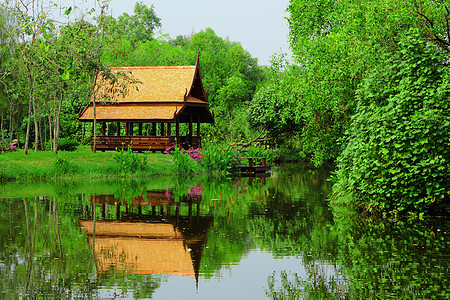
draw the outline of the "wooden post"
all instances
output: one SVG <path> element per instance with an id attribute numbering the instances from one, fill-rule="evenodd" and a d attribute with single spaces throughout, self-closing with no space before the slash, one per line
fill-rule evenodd
<path id="1" fill-rule="evenodd" d="M 198 115 L 197 120 L 197 137 L 198 145 L 195 146 L 199 147 L 202 147 L 201 143 L 200 130 L 200 119 Z"/>
<path id="2" fill-rule="evenodd" d="M 126 124 L 125 129 L 125 135 L 128 136 L 129 134 L 129 123 L 124 123 Z"/>
<path id="3" fill-rule="evenodd" d="M 132 137 L 133 135 L 133 124 L 131 121 L 129 124 L 129 132 Z"/>
<path id="4" fill-rule="evenodd" d="M 160 135 L 163 136 L 165 135 L 165 125 L 164 127 L 165 123 L 163 122 L 161 122 L 160 125 Z"/>
<path id="5" fill-rule="evenodd" d="M 118 202 L 120 201 L 116 202 L 116 220 L 120 220 L 120 202 Z"/>
<path id="6" fill-rule="evenodd" d="M 151 134 L 154 136 L 158 135 L 156 134 L 157 130 L 156 131 L 157 127 L 156 129 L 156 123 L 152 123 L 152 129 Z"/>
<path id="7" fill-rule="evenodd" d="M 176 121 L 176 143 L 179 144 L 180 144 L 180 136 L 179 119 L 177 116 Z"/>
<path id="8" fill-rule="evenodd" d="M 172 123 L 168 122 L 166 128 L 167 136 L 171 136 L 171 124 Z"/>
<path id="9" fill-rule="evenodd" d="M 143 123 L 139 123 L 139 136 L 142 136 Z"/>
<path id="10" fill-rule="evenodd" d="M 102 203 L 102 219 L 105 220 L 106 218 L 106 207 L 105 203 Z"/>
<path id="11" fill-rule="evenodd" d="M 116 126 L 117 124 L 116 132 L 116 136 L 119 136 L 120 134 L 120 122 L 117 122 Z"/>
<path id="12" fill-rule="evenodd" d="M 105 136 L 106 122 L 103 122 L 102 125 L 102 136 Z"/>
<path id="13" fill-rule="evenodd" d="M 193 128 L 193 124 L 192 113 L 190 114 L 189 129 L 189 144 L 192 145 Z"/>

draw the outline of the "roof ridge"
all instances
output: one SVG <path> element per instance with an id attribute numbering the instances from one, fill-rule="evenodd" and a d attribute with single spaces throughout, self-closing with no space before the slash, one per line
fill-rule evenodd
<path id="1" fill-rule="evenodd" d="M 121 69 L 125 70 L 130 69 L 192 69 L 197 67 L 194 65 L 191 65 L 187 66 L 132 66 L 114 67 L 109 68 L 112 70 L 117 70 Z"/>

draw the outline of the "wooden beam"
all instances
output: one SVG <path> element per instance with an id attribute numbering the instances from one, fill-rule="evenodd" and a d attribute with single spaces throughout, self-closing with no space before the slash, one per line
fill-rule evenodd
<path id="1" fill-rule="evenodd" d="M 106 122 L 102 122 L 102 136 L 105 136 Z"/>
<path id="2" fill-rule="evenodd" d="M 125 125 L 125 135 L 128 136 L 129 134 L 129 123 L 125 123 L 126 127 Z"/>
<path id="3" fill-rule="evenodd" d="M 120 122 L 117 122 L 116 135 L 117 136 L 121 135 L 120 134 Z"/>

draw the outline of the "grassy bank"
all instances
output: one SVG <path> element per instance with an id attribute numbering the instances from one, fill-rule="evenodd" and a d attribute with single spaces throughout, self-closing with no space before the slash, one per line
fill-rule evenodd
<path id="1" fill-rule="evenodd" d="M 46 151 L 41 151 L 37 152 L 31 151 L 25 156 L 22 150 L 12 152 L 4 153 L 0 155 L 0 181 L 19 181 L 44 180 L 95 178 L 122 177 L 127 176 L 138 176 L 167 175 L 173 173 L 173 162 L 171 157 L 160 153 L 142 153 L 112 152 L 99 152 L 93 153 L 88 146 L 81 146 L 75 151 L 71 152 L 61 151 L 57 154 Z"/>
<path id="2" fill-rule="evenodd" d="M 266 157 L 271 158 L 267 147 L 251 146 L 244 149 L 229 145 L 205 142 L 204 148 L 181 150 L 173 147 L 170 156 L 160 153 L 134 153 L 130 151 L 112 152 L 92 152 L 89 146 L 81 146 L 74 152 L 61 151 L 57 154 L 48 151 L 30 152 L 26 157 L 22 150 L 0 154 L 0 182 L 14 181 L 48 180 L 71 179 L 102 178 L 127 177 L 145 177 L 159 175 L 213 174 L 233 172 L 243 156 Z"/>

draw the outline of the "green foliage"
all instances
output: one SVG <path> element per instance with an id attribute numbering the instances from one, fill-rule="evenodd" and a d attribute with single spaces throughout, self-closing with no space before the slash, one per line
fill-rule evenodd
<path id="1" fill-rule="evenodd" d="M 75 151 L 79 145 L 79 143 L 75 140 L 71 138 L 61 138 L 59 139 L 58 140 L 58 149 L 64 151 Z"/>
<path id="2" fill-rule="evenodd" d="M 239 156 L 236 150 L 236 148 L 224 143 L 206 142 L 202 150 L 203 157 L 202 160 L 202 164 L 206 171 L 210 173 L 215 172 L 221 172 L 225 171 L 230 172 L 235 168 L 239 160 Z"/>
<path id="3" fill-rule="evenodd" d="M 361 86 L 358 92 L 359 104 L 346 138 L 347 146 L 338 161 L 338 181 L 335 189 L 337 193 L 351 192 L 357 201 L 363 204 L 389 210 L 412 210 L 427 211 L 438 207 L 450 211 L 448 203 L 450 196 L 450 141 L 448 133 L 450 129 L 450 119 L 449 106 L 450 86 L 449 67 L 445 62 L 449 58 L 420 38 L 416 32 L 413 31 L 401 40 L 402 49 L 398 54 L 386 58 L 381 66 L 373 70 Z"/>
<path id="4" fill-rule="evenodd" d="M 249 106 L 248 120 L 251 126 L 259 128 L 265 128 L 272 137 L 284 132 L 299 130 L 301 127 L 301 123 L 295 116 L 295 109 L 296 103 L 294 97 L 287 97 L 284 88 L 287 87 L 281 83 L 283 82 L 274 83 L 260 89 L 254 96 Z"/>
<path id="5" fill-rule="evenodd" d="M 128 13 L 124 13 L 117 18 L 117 20 L 109 16 L 106 21 L 108 33 L 106 37 L 115 41 L 119 41 L 123 39 L 130 41 L 133 46 L 137 46 L 140 43 L 144 43 L 153 39 L 154 31 L 161 26 L 161 19 L 156 16 L 153 4 L 149 8 L 142 2 L 136 2 L 134 8 L 134 15 L 129 15 Z"/>
<path id="6" fill-rule="evenodd" d="M 148 166 L 148 161 L 146 156 L 140 156 L 136 153 L 133 152 L 129 147 L 126 151 L 122 150 L 116 153 L 115 154 L 114 159 L 116 163 L 116 170 L 121 174 L 128 174 L 141 173 L 145 172 Z"/>
<path id="7" fill-rule="evenodd" d="M 190 157 L 188 153 L 184 151 L 177 147 L 174 147 L 171 153 L 173 161 L 173 170 L 176 174 L 181 175 L 188 175 L 192 174 L 197 170 L 198 166 L 198 161 Z"/>
<path id="8" fill-rule="evenodd" d="M 56 176 L 65 175 L 70 174 L 75 172 L 75 166 L 71 160 L 63 157 L 59 157 L 59 155 L 55 160 L 53 164 L 55 169 L 55 172 Z"/>

